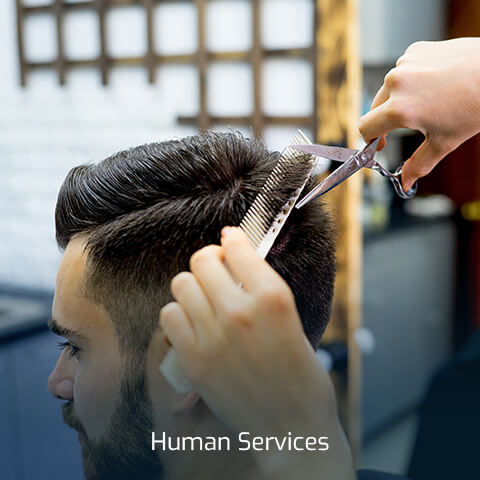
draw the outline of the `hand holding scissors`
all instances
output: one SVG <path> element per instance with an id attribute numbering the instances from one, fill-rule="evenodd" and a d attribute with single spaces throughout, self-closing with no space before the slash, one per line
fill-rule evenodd
<path id="1" fill-rule="evenodd" d="M 398 167 L 393 173 L 384 168 L 374 159 L 377 149 L 379 139 L 378 137 L 366 145 L 361 151 L 346 148 L 323 145 L 291 145 L 291 148 L 313 155 L 339 162 L 343 162 L 343 165 L 338 168 L 328 176 L 316 187 L 301 200 L 297 203 L 296 208 L 300 208 L 317 197 L 326 193 L 363 168 L 369 168 L 378 172 L 383 176 L 389 179 L 398 195 L 402 198 L 407 199 L 411 198 L 416 194 L 417 188 L 416 182 L 406 193 L 403 189 L 401 181 L 402 166 Z"/>
<path id="2" fill-rule="evenodd" d="M 474 135 L 480 132 L 480 38 L 471 37 L 435 42 L 417 42 L 411 45 L 398 60 L 395 67 L 387 73 L 383 84 L 375 96 L 370 111 L 360 119 L 359 130 L 366 142 L 380 136 L 379 147 L 383 148 L 388 133 L 399 128 L 406 128 L 420 132 L 425 136 L 424 141 L 403 165 L 402 184 L 408 190 L 416 180 L 429 174 L 436 165 L 448 154 Z"/>

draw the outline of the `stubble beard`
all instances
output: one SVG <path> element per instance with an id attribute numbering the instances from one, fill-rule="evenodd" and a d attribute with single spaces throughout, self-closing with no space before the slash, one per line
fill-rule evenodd
<path id="1" fill-rule="evenodd" d="M 106 431 L 98 441 L 90 440 L 82 424 L 74 412 L 74 405 L 71 401 L 63 405 L 62 410 L 63 419 L 66 424 L 80 433 L 82 461 L 85 480 L 161 480 L 163 471 L 162 466 L 156 454 L 151 448 L 151 433 L 154 429 L 151 405 L 146 390 L 145 376 L 143 367 L 132 362 L 123 375 L 120 399 L 116 406 L 109 425 Z"/>

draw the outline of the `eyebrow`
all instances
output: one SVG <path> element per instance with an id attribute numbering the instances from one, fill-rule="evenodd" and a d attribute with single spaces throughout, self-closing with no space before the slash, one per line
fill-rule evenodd
<path id="1" fill-rule="evenodd" d="M 52 316 L 48 321 L 48 326 L 51 331 L 56 334 L 63 337 L 75 336 L 78 337 L 85 339 L 87 338 L 83 333 L 77 330 L 67 328 L 60 325 L 58 323 Z"/>

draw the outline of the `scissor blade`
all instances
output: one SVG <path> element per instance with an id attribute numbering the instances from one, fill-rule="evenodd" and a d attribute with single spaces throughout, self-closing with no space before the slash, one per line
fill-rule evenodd
<path id="1" fill-rule="evenodd" d="M 369 143 L 360 153 L 361 154 L 368 160 L 365 166 L 372 167 L 374 163 L 374 158 L 377 151 L 379 141 L 380 137 L 377 137 Z"/>
<path id="2" fill-rule="evenodd" d="M 302 199 L 297 203 L 296 208 L 300 208 L 317 197 L 326 193 L 341 183 L 356 172 L 365 166 L 366 161 L 357 155 L 353 155 L 352 157 L 328 176 L 316 187 Z"/>
<path id="3" fill-rule="evenodd" d="M 329 159 L 335 161 L 344 162 L 350 158 L 358 152 L 358 150 L 351 149 L 340 147 L 335 147 L 324 145 L 290 145 L 290 148 L 300 151 L 316 156 Z"/>

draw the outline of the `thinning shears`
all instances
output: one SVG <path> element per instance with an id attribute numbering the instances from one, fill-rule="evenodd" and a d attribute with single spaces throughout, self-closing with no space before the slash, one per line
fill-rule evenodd
<path id="1" fill-rule="evenodd" d="M 378 137 L 369 143 L 361 151 L 352 149 L 322 145 L 291 145 L 289 147 L 305 153 L 339 162 L 343 162 L 343 164 L 329 175 L 309 193 L 297 203 L 296 208 L 300 208 L 319 196 L 326 193 L 344 181 L 352 175 L 363 168 L 369 168 L 379 172 L 383 176 L 389 179 L 393 186 L 395 191 L 401 198 L 406 199 L 412 198 L 416 194 L 417 188 L 417 182 L 406 192 L 404 191 L 401 181 L 402 165 L 396 169 L 394 174 L 383 167 L 374 159 L 377 149 L 379 139 Z"/>

